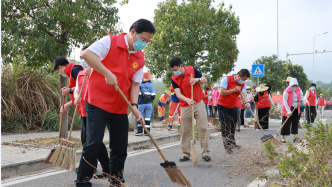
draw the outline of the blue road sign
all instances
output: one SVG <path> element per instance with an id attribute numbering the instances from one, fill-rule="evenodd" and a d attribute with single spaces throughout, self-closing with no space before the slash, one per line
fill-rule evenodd
<path id="1" fill-rule="evenodd" d="M 252 77 L 261 77 L 265 75 L 264 70 L 264 64 L 254 64 L 256 65 L 252 65 Z"/>

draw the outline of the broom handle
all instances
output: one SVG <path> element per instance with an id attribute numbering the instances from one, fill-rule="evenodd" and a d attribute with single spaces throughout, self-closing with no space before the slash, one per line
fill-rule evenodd
<path id="1" fill-rule="evenodd" d="M 259 126 L 261 130 L 265 137 L 265 135 L 266 135 L 264 131 L 259 123 L 259 121 L 256 117 L 252 111 L 250 107 L 248 108 L 254 117 L 257 122 L 257 123 Z M 240 96 L 240 100 L 243 106 L 244 102 L 241 94 L 240 92 L 241 98 Z"/>
<path id="2" fill-rule="evenodd" d="M 140 122 L 142 126 L 143 127 L 145 132 L 146 132 L 153 143 L 157 149 L 161 156 L 165 162 L 167 161 L 166 157 L 164 155 L 157 144 L 154 140 L 147 128 L 145 126 L 142 120 L 140 120 Z M 118 91 L 122 97 L 125 101 L 132 111 L 132 113 L 137 117 L 135 118 L 139 118 L 138 114 L 136 112 L 128 100 L 123 93 L 119 87 Z"/>
<path id="3" fill-rule="evenodd" d="M 192 107 L 192 128 L 193 140 L 195 143 L 195 137 L 194 122 L 194 104 L 190 107 Z M 191 85 L 191 98 L 193 101 L 193 85 Z M 193 77 L 193 76 L 191 73 L 191 78 L 190 81 Z"/>
<path id="4" fill-rule="evenodd" d="M 59 136 L 59 140 L 61 138 L 61 134 L 62 126 L 63 122 L 62 124 L 63 115 L 61 113 L 60 116 L 60 123 Z M 64 108 L 65 96 L 63 96 L 62 105 L 63 109 Z"/>
<path id="5" fill-rule="evenodd" d="M 69 141 L 69 139 L 71 136 L 71 134 L 72 132 L 75 119 L 75 118 L 77 111 L 78 106 L 76 106 L 75 109 L 72 121 L 70 130 L 67 141 Z M 81 97 L 81 96 L 84 85 L 85 84 L 86 76 L 84 76 L 84 78 L 81 89 L 79 95 L 78 99 L 79 98 Z"/>
<path id="6" fill-rule="evenodd" d="M 279 133 L 282 128 L 291 116 L 290 114 L 282 125 L 277 132 L 277 135 Z M 295 108 L 294 106 L 294 110 L 293 108 L 292 113 L 296 110 L 295 109 L 299 108 L 298 107 L 298 103 Z"/>

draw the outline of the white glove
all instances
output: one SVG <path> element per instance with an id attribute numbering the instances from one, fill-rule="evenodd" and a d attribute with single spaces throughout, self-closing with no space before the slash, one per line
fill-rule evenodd
<path id="1" fill-rule="evenodd" d="M 288 115 L 292 115 L 292 112 L 288 112 Z"/>

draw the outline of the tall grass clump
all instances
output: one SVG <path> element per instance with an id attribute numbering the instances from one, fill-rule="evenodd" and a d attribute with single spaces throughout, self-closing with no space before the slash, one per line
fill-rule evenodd
<path id="1" fill-rule="evenodd" d="M 53 75 L 48 73 L 46 70 L 28 67 L 23 64 L 2 64 L 1 87 L 1 130 L 4 132 L 23 132 L 29 130 L 57 130 L 59 122 L 59 109 L 60 87 L 59 80 Z"/>

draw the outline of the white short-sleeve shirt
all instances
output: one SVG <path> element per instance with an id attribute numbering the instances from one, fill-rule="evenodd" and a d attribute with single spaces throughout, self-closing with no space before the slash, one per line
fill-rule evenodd
<path id="1" fill-rule="evenodd" d="M 97 41 L 92 44 L 88 49 L 97 55 L 100 61 L 102 61 L 107 55 L 109 51 L 111 44 L 111 38 L 108 36 L 104 36 L 104 37 Z M 143 67 L 134 73 L 132 77 L 132 81 L 139 83 L 141 83 L 143 78 L 143 71 L 144 67 Z M 129 47 L 126 35 L 124 37 L 128 50 L 129 48 Z M 129 51 L 129 54 L 138 52 L 136 51 Z"/>

